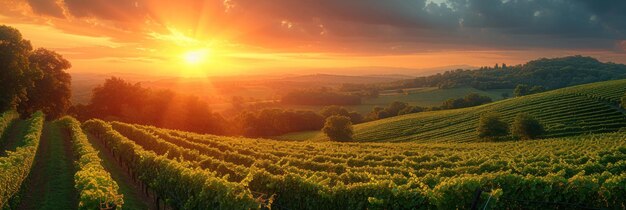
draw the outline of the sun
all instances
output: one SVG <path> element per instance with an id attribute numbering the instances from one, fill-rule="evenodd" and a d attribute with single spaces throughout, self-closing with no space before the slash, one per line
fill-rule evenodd
<path id="1" fill-rule="evenodd" d="M 198 65 L 204 63 L 208 61 L 210 55 L 210 51 L 207 49 L 202 49 L 198 50 L 193 50 L 185 52 L 182 57 L 187 64 L 194 65 Z"/>

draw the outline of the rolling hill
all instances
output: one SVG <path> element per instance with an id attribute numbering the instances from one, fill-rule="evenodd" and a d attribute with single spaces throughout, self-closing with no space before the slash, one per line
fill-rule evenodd
<path id="1" fill-rule="evenodd" d="M 354 129 L 355 133 L 354 137 L 356 141 L 399 142 L 413 141 L 420 142 L 464 142 L 477 141 L 475 130 L 480 115 L 487 112 L 498 112 L 506 122 L 511 122 L 516 114 L 524 112 L 536 117 L 542 122 L 547 132 L 545 137 L 556 137 L 577 135 L 587 133 L 599 133 L 616 131 L 626 126 L 626 116 L 623 110 L 618 107 L 619 100 L 626 90 L 626 80 L 614 80 L 570 87 L 527 96 L 508 99 L 480 106 L 461 109 L 427 112 L 406 115 L 355 125 Z M 320 132 L 307 132 L 283 135 L 277 139 L 310 140 L 322 141 L 327 138 Z"/>

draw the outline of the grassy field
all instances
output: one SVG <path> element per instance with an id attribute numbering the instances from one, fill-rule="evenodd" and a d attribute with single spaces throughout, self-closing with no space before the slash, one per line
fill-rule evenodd
<path id="1" fill-rule="evenodd" d="M 568 136 L 589 133 L 612 132 L 626 126 L 626 116 L 617 105 L 620 97 L 626 92 L 626 80 L 618 80 L 584 85 L 555 90 L 533 95 L 508 99 L 476 107 L 460 109 L 418 113 L 390 118 L 359 124 L 354 127 L 355 134 L 354 138 L 358 141 L 386 141 L 395 142 L 404 141 L 437 142 L 441 141 L 445 142 L 452 141 L 457 142 L 476 141 L 475 130 L 479 116 L 483 113 L 494 111 L 500 113 L 505 121 L 510 122 L 516 114 L 524 112 L 536 117 L 542 122 L 547 132 L 546 137 Z M 325 141 L 326 137 L 319 132 L 304 132 L 285 135 L 277 138 L 282 139 Z"/>

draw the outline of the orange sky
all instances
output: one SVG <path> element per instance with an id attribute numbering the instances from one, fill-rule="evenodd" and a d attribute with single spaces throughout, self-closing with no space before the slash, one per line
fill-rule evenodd
<path id="1" fill-rule="evenodd" d="M 371 66 L 413 68 L 417 69 L 456 65 L 482 66 L 497 63 L 517 64 L 540 57 L 554 57 L 581 54 L 596 57 L 603 61 L 626 62 L 626 43 L 622 28 L 613 28 L 605 34 L 594 34 L 577 37 L 566 37 L 534 22 L 544 14 L 543 10 L 528 9 L 529 24 L 519 24 L 520 28 L 527 30 L 523 33 L 485 20 L 477 21 L 471 18 L 476 5 L 459 5 L 446 1 L 392 1 L 382 5 L 373 0 L 353 1 L 340 1 L 234 0 L 193 0 L 171 1 L 145 0 L 132 1 L 122 0 L 95 0 L 91 1 L 71 0 L 38 1 L 34 0 L 4 0 L 0 5 L 0 23 L 18 28 L 35 46 L 57 50 L 73 63 L 72 72 L 96 72 L 103 73 L 118 72 L 159 75 L 188 76 L 287 73 L 312 73 L 305 69 L 363 67 Z M 590 15 L 584 22 L 590 22 L 588 27 L 596 27 L 595 22 L 608 18 L 582 6 L 579 12 Z M 478 17 L 484 17 L 488 8 L 479 8 Z M 343 74 L 359 74 L 353 68 L 350 72 L 336 72 Z"/>

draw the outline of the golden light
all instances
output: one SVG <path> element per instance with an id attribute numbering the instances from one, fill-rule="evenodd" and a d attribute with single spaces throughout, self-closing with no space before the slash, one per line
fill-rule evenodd
<path id="1" fill-rule="evenodd" d="M 198 50 L 188 51 L 183 54 L 183 58 L 187 64 L 196 65 L 204 63 L 208 61 L 210 54 L 209 50 L 207 49 L 200 49 L 202 50 Z"/>

